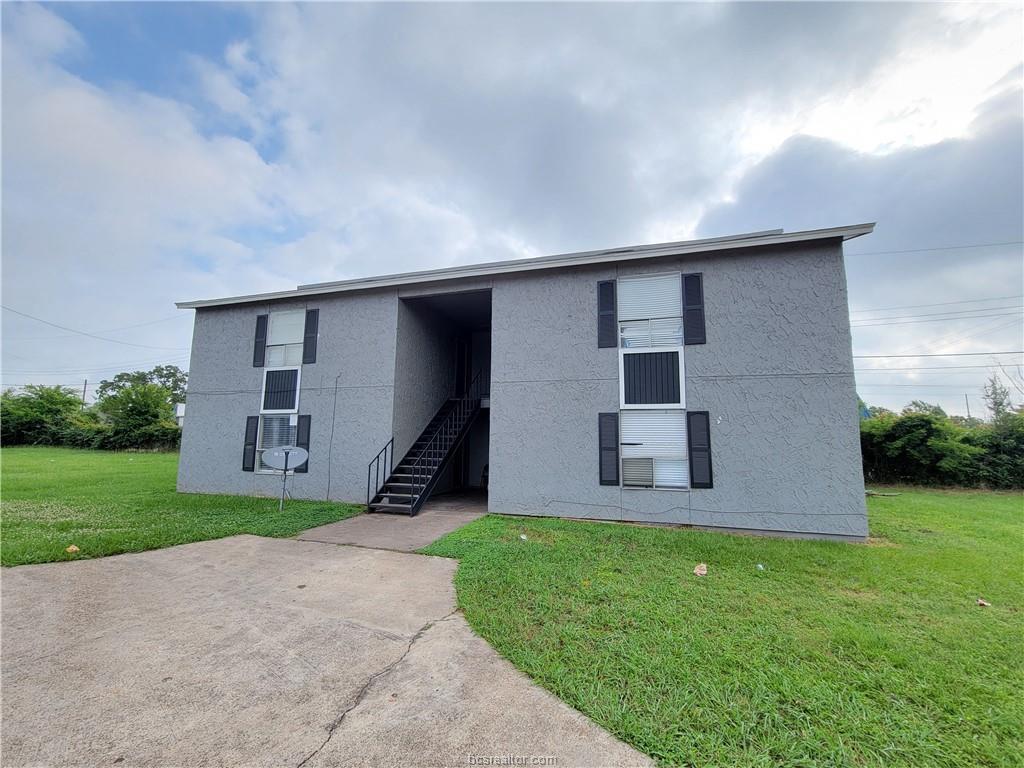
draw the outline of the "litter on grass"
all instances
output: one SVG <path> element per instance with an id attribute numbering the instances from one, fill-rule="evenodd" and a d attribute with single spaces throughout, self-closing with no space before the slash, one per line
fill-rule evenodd
<path id="1" fill-rule="evenodd" d="M 697 576 L 705 576 L 708 571 L 708 566 L 704 563 L 700 563 L 694 568 L 693 573 Z"/>
<path id="2" fill-rule="evenodd" d="M 992 604 L 982 598 L 978 598 L 977 601 L 977 605 L 983 607 L 990 607 L 991 605 Z"/>
<path id="3" fill-rule="evenodd" d="M 526 534 L 520 534 L 520 537 L 519 537 L 522 541 L 526 541 L 528 540 Z"/>

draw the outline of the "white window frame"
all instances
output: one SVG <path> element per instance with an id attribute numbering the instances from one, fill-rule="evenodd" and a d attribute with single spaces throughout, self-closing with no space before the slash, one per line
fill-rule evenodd
<path id="1" fill-rule="evenodd" d="M 283 366 L 281 367 L 272 367 L 263 369 L 263 379 L 260 396 L 260 415 L 266 414 L 270 415 L 297 414 L 301 387 L 301 375 L 302 371 L 301 366 Z M 268 373 L 276 371 L 293 371 L 297 371 L 296 384 L 295 407 L 288 409 L 264 409 L 267 378 Z"/>
<path id="2" fill-rule="evenodd" d="M 638 319 L 628 320 L 616 319 L 616 337 L 619 356 L 618 366 L 619 382 L 619 402 L 620 410 L 686 410 L 686 401 L 685 362 L 684 357 L 685 335 L 684 319 L 681 314 L 679 318 L 681 331 L 679 346 L 637 347 L 622 347 L 622 323 L 637 322 Z M 625 398 L 624 358 L 625 354 L 641 354 L 653 352 L 678 352 L 680 392 L 680 401 L 676 403 L 638 404 L 627 404 Z M 643 274 L 620 278 L 619 282 L 627 281 L 631 279 L 642 279 L 660 277 L 672 277 L 678 279 L 680 294 L 680 309 L 682 313 L 682 272 L 663 272 L 661 273 Z M 675 316 L 667 317 L 640 318 L 647 321 L 676 318 Z"/>
<path id="3" fill-rule="evenodd" d="M 678 317 L 681 332 L 678 346 L 639 346 L 623 347 L 622 342 L 622 326 L 626 323 L 634 323 L 645 320 L 649 322 L 659 320 L 676 319 L 677 316 L 662 316 L 624 320 L 620 317 L 616 317 L 616 342 L 619 354 L 619 378 L 620 440 L 622 433 L 622 411 L 645 410 L 678 411 L 682 413 L 685 425 L 686 414 L 685 343 L 685 332 L 682 301 L 682 272 L 662 272 L 658 273 L 634 275 L 620 278 L 620 283 L 634 278 L 639 279 L 659 277 L 671 277 L 677 282 L 680 293 L 680 313 Z M 624 367 L 624 359 L 627 354 L 647 354 L 661 352 L 677 352 L 680 390 L 678 403 L 633 404 L 626 402 Z M 652 477 L 652 486 L 641 486 L 625 485 L 622 465 L 623 459 L 621 447 L 619 453 L 619 466 L 620 488 L 626 491 L 671 491 L 688 493 L 690 489 L 688 447 L 685 443 L 682 447 L 683 460 L 687 465 L 687 484 L 683 486 L 659 486 Z M 652 466 L 655 475 L 654 464 L 657 460 L 651 456 Z M 652 337 L 648 332 L 648 341 Z"/>
<path id="4" fill-rule="evenodd" d="M 682 461 L 686 464 L 687 482 L 684 486 L 672 486 L 658 485 L 656 481 L 657 471 L 654 467 L 657 458 L 644 456 L 640 457 L 624 457 L 621 444 L 619 448 L 618 465 L 620 485 L 620 490 L 629 491 L 637 491 L 690 492 L 692 483 L 690 472 L 689 449 L 689 438 L 688 431 L 683 447 L 683 456 Z M 623 468 L 623 461 L 629 458 L 643 458 L 652 460 L 652 486 L 627 485 L 624 481 L 625 475 Z M 683 415 L 684 430 L 688 430 L 689 428 L 685 409 L 660 406 L 657 410 L 670 411 L 681 411 Z M 622 421 L 622 410 L 630 409 L 620 409 L 619 416 L 619 437 L 621 443 L 623 434 Z"/>
<path id="5" fill-rule="evenodd" d="M 621 410 L 685 410 L 685 373 L 683 347 L 632 347 L 619 349 L 619 401 Z M 676 403 L 644 404 L 626 404 L 625 397 L 624 359 L 625 354 L 640 354 L 654 352 L 678 352 L 680 391 L 680 401 Z"/>
<path id="6" fill-rule="evenodd" d="M 277 416 L 286 415 L 295 417 L 297 430 L 298 408 L 301 389 L 301 366 L 284 366 L 280 367 L 263 368 L 263 383 L 261 388 L 260 397 L 259 425 L 256 444 L 255 471 L 260 474 L 277 474 L 276 470 L 262 468 L 261 456 L 264 450 L 269 450 L 261 447 L 264 428 L 264 416 Z M 291 409 L 264 409 L 263 405 L 265 401 L 267 375 L 270 371 L 294 370 L 297 372 L 296 385 L 295 407 Z M 288 474 L 293 474 L 293 470 L 289 470 Z"/>

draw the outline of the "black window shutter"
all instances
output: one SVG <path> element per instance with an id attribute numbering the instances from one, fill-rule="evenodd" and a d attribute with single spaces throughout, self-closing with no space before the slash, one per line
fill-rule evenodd
<path id="1" fill-rule="evenodd" d="M 704 302 L 701 273 L 682 275 L 683 318 L 684 340 L 685 345 L 706 344 Z"/>
<path id="2" fill-rule="evenodd" d="M 303 356 L 302 360 L 303 364 L 310 364 L 316 362 L 318 331 L 318 309 L 310 309 L 306 311 L 303 346 Z"/>
<path id="3" fill-rule="evenodd" d="M 296 447 L 302 448 L 308 451 L 310 442 L 311 415 L 299 415 L 298 420 L 296 439 Z M 308 473 L 308 460 L 293 470 L 297 473 Z"/>
<path id="4" fill-rule="evenodd" d="M 256 324 L 253 357 L 253 367 L 263 367 L 265 364 L 265 355 L 268 327 L 268 315 L 265 314 L 256 316 Z"/>
<path id="5" fill-rule="evenodd" d="M 710 433 L 710 420 L 708 411 L 687 411 L 687 431 L 689 452 L 690 474 L 691 487 L 695 489 L 709 489 L 713 487 Z"/>
<path id="6" fill-rule="evenodd" d="M 617 347 L 616 296 L 616 285 L 615 280 L 609 281 L 599 281 L 597 285 L 598 291 L 598 348 L 612 348 Z"/>
<path id="7" fill-rule="evenodd" d="M 599 413 L 599 476 L 601 485 L 619 485 L 619 416 L 617 412 L 610 413 Z"/>
<path id="8" fill-rule="evenodd" d="M 259 416 L 249 416 L 246 420 L 242 466 L 242 471 L 253 472 L 255 467 L 259 420 Z"/>

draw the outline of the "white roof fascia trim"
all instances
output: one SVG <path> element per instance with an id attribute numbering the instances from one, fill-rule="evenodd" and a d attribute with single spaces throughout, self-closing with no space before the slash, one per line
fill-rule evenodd
<path id="1" fill-rule="evenodd" d="M 680 255 L 800 242 L 841 237 L 844 241 L 871 233 L 875 227 L 874 222 L 856 225 L 789 233 L 773 230 L 723 238 L 667 243 L 564 254 L 543 257 L 484 263 L 431 270 L 316 284 L 301 285 L 292 290 L 215 299 L 177 302 L 177 308 L 188 309 L 260 302 L 431 282 L 484 277 L 513 273 Z"/>

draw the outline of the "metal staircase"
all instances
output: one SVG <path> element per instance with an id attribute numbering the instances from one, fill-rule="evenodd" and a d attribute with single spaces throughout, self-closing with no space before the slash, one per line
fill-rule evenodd
<path id="1" fill-rule="evenodd" d="M 368 465 L 367 488 L 367 511 L 415 515 L 429 496 L 450 459 L 464 439 L 481 408 L 486 382 L 478 371 L 463 396 L 451 398 L 444 403 L 397 466 L 393 466 L 393 436 Z"/>

